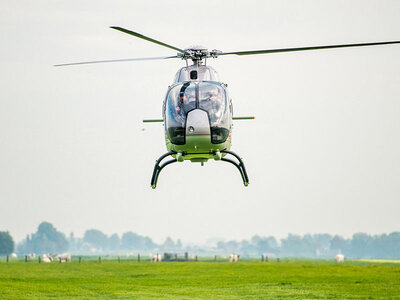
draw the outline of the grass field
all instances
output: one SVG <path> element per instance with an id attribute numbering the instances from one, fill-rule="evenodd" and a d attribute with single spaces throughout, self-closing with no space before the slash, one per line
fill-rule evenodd
<path id="1" fill-rule="evenodd" d="M 166 262 L 160 263 L 121 261 L 104 260 L 100 263 L 86 259 L 81 262 L 41 264 L 35 262 L 0 262 L 0 299 L 124 299 L 131 298 L 150 299 L 159 298 L 182 299 L 346 299 L 400 299 L 400 267 L 399 263 L 385 262 L 351 261 L 339 264 L 322 260 L 282 260 L 278 262 L 243 261 L 236 263 L 203 261 L 195 262 Z"/>

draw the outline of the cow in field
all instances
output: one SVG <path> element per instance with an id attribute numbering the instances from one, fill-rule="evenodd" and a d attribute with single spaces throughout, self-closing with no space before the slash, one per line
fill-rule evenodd
<path id="1" fill-rule="evenodd" d="M 65 254 L 56 255 L 55 258 L 57 261 L 61 263 L 66 262 L 70 262 L 71 260 L 71 255 L 67 253 L 63 253 Z"/>
<path id="2" fill-rule="evenodd" d="M 161 262 L 162 260 L 162 258 L 161 254 L 157 254 L 153 256 L 152 255 L 151 262 Z"/>
<path id="3" fill-rule="evenodd" d="M 43 254 L 41 258 L 41 262 L 46 263 L 50 263 L 54 260 L 53 259 L 50 255 L 44 254 Z"/>
<path id="4" fill-rule="evenodd" d="M 240 255 L 235 254 L 231 254 L 229 257 L 229 262 L 237 262 L 240 256 Z"/>
<path id="5" fill-rule="evenodd" d="M 335 257 L 335 261 L 336 263 L 340 263 L 344 262 L 344 255 L 342 254 L 337 254 Z"/>

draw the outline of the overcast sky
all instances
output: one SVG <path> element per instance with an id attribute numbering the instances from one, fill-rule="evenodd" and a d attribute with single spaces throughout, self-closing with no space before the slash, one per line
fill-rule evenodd
<path id="1" fill-rule="evenodd" d="M 247 239 L 256 234 L 283 237 L 290 233 L 330 233 L 350 237 L 354 232 L 387 233 L 400 230 L 400 45 L 260 55 L 250 57 L 228 56 L 209 61 L 229 88 L 236 116 L 256 115 L 255 121 L 235 121 L 231 148 L 245 160 L 251 184 L 245 188 L 238 172 L 233 166 L 222 162 L 208 161 L 203 168 L 198 164 L 187 162 L 172 165 L 163 170 L 156 190 L 151 189 L 150 180 L 155 160 L 166 151 L 162 124 L 142 124 L 143 118 L 160 118 L 163 99 L 176 71 L 185 64 L 179 60 L 122 63 L 54 68 L 52 64 L 92 60 L 175 55 L 174 51 L 108 28 L 112 26 L 125 27 L 181 48 L 200 44 L 212 49 L 231 51 L 396 40 L 400 40 L 400 1 L 120 1 L 1 0 L 0 8 L 0 230 L 9 230 L 17 242 L 36 229 L 40 221 L 50 221 L 59 230 L 81 237 L 86 229 L 97 228 L 108 234 L 132 231 L 152 237 L 158 243 L 168 236 L 188 242 L 202 243 L 209 238 Z"/>

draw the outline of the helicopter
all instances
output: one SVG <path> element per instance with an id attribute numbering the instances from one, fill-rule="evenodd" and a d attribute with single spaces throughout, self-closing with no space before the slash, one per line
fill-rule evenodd
<path id="1" fill-rule="evenodd" d="M 201 163 L 202 167 L 210 159 L 230 163 L 237 168 L 242 178 L 244 186 L 248 186 L 249 178 L 243 161 L 240 156 L 231 150 L 232 120 L 248 120 L 255 119 L 255 116 L 234 117 L 232 101 L 227 89 L 227 85 L 219 80 L 218 74 L 212 67 L 207 65 L 207 59 L 230 55 L 236 55 L 240 56 L 287 52 L 304 51 L 352 47 L 398 44 L 400 41 L 392 41 L 314 46 L 291 48 L 256 50 L 225 52 L 218 50 L 210 50 L 202 46 L 194 46 L 183 49 L 165 43 L 133 31 L 117 26 L 111 26 L 110 28 L 156 44 L 177 51 L 176 55 L 172 56 L 103 60 L 61 64 L 55 65 L 56 67 L 63 66 L 102 63 L 155 60 L 176 59 L 185 60 L 186 66 L 179 69 L 176 74 L 173 82 L 168 88 L 162 107 L 162 119 L 152 119 L 142 120 L 146 123 L 159 122 L 164 123 L 166 147 L 168 151 L 157 159 L 153 170 L 151 181 L 151 187 L 155 190 L 161 170 L 172 163 L 188 161 Z M 225 157 L 229 155 L 233 156 L 235 160 Z M 166 157 L 172 158 L 164 162 Z"/>

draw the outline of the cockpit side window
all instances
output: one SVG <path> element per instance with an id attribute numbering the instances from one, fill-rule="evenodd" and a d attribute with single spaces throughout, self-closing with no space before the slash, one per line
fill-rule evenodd
<path id="1" fill-rule="evenodd" d="M 185 114 L 183 108 L 183 102 L 182 105 L 179 101 L 179 93 L 182 86 L 176 86 L 169 90 L 167 97 L 166 110 L 166 121 L 165 125 L 167 134 L 169 138 L 173 144 L 182 145 L 185 143 L 185 138 L 184 134 L 185 128 Z"/>
<path id="2" fill-rule="evenodd" d="M 199 105 L 200 109 L 207 111 L 209 116 L 211 128 L 211 135 L 212 143 L 220 143 L 225 142 L 229 134 L 230 124 L 229 111 L 229 104 L 227 103 L 227 99 L 225 91 L 221 86 L 214 83 L 208 82 L 210 83 L 204 82 L 200 84 L 199 91 Z"/>
<path id="3" fill-rule="evenodd" d="M 211 125 L 220 123 L 224 121 L 223 117 L 225 114 L 227 104 L 224 90 L 218 85 L 209 83 L 202 83 L 199 89 L 199 107 L 204 110 L 206 110 L 209 114 Z"/>
<path id="4" fill-rule="evenodd" d="M 190 82 L 185 82 L 182 86 L 179 93 L 179 101 L 183 108 L 186 113 L 190 111 L 191 110 L 196 108 L 196 95 L 195 86 L 194 84 L 190 84 Z"/>
<path id="5" fill-rule="evenodd" d="M 186 82 L 170 89 L 167 96 L 166 111 L 166 121 L 165 126 L 167 134 L 169 138 L 173 144 L 181 145 L 185 144 L 185 128 L 186 116 L 188 112 L 196 108 L 196 89 L 195 84 L 190 82 Z"/>

